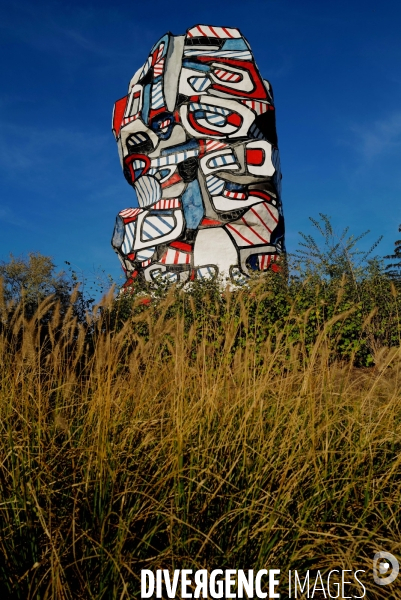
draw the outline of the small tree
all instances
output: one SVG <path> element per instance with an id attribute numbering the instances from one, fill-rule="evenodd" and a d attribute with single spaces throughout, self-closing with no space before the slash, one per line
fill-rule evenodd
<path id="1" fill-rule="evenodd" d="M 355 281 L 366 273 L 366 268 L 376 264 L 376 260 L 371 258 L 372 253 L 380 242 L 383 236 L 379 237 L 372 245 L 368 251 L 360 251 L 357 247 L 358 242 L 368 234 L 369 230 L 355 237 L 349 234 L 349 227 L 346 227 L 339 236 L 333 230 L 330 217 L 319 212 L 320 220 L 309 217 L 317 232 L 324 238 L 320 241 L 309 234 L 299 233 L 303 239 L 300 243 L 294 257 L 294 267 L 303 276 L 316 275 L 323 279 L 329 280 L 341 278 L 345 274 Z"/>
<path id="2" fill-rule="evenodd" d="M 11 254 L 8 262 L 4 261 L 0 262 L 0 277 L 3 281 L 3 291 L 5 300 L 23 304 L 25 317 L 31 318 L 39 305 L 46 297 L 53 295 L 60 303 L 62 313 L 71 305 L 71 295 L 75 282 L 70 280 L 63 271 L 56 274 L 54 264 L 51 257 L 45 256 L 38 252 L 30 252 L 27 257 L 16 257 Z M 84 318 L 85 300 L 79 291 L 75 296 L 73 304 L 76 315 L 80 318 Z"/>
<path id="3" fill-rule="evenodd" d="M 383 258 L 388 260 L 395 261 L 397 262 L 390 262 L 386 267 L 386 273 L 393 279 L 397 280 L 401 280 L 401 240 L 395 240 L 395 247 L 394 254 L 388 255 Z M 401 233 L 401 224 L 397 230 Z"/>

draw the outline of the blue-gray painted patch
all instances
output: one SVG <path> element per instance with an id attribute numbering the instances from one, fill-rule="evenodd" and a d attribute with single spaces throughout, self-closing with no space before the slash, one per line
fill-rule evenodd
<path id="1" fill-rule="evenodd" d="M 198 181 L 194 180 L 189 183 L 182 197 L 182 204 L 187 226 L 190 229 L 196 229 L 202 219 L 204 212 L 203 204 Z"/>

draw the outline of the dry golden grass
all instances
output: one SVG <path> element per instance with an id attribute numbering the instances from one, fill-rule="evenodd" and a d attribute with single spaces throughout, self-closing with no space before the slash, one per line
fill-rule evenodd
<path id="1" fill-rule="evenodd" d="M 46 599 L 139 598 L 139 576 L 142 568 L 281 568 L 283 584 L 288 570 L 366 569 L 363 579 L 369 598 L 401 598 L 400 583 L 381 588 L 372 582 L 372 556 L 381 549 L 401 557 L 401 455 L 400 349 L 377 348 L 377 367 L 364 370 L 330 360 L 325 337 L 333 323 L 324 323 L 311 352 L 283 330 L 256 345 L 248 321 L 244 292 L 233 296 L 240 318 L 228 307 L 224 318 L 217 323 L 219 308 L 205 300 L 208 318 L 194 319 L 189 328 L 180 312 L 171 312 L 172 294 L 156 306 L 137 311 L 118 332 L 107 329 L 105 318 L 99 318 L 92 334 L 69 313 L 61 318 L 56 307 L 49 325 L 39 325 L 39 320 L 50 310 L 52 299 L 41 304 L 36 318 L 27 323 L 20 310 L 4 307 L 0 341 L 0 584 L 1 598 Z M 234 346 L 239 327 L 245 334 L 245 344 Z"/>

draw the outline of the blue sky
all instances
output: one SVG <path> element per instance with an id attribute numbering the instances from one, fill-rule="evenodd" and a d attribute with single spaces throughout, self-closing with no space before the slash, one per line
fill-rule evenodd
<path id="1" fill-rule="evenodd" d="M 0 9 L 1 80 L 0 95 L 0 220 L 1 240 L 0 259 L 35 251 L 52 256 L 61 269 L 66 259 L 86 274 L 100 268 L 117 279 L 120 274 L 119 263 L 109 243 L 117 211 L 135 204 L 135 193 L 123 178 L 110 125 L 113 102 L 125 94 L 129 80 L 146 58 L 151 47 L 167 30 L 179 35 L 196 22 L 239 27 L 251 45 L 260 71 L 272 83 L 275 94 L 278 133 L 283 173 L 283 202 L 289 251 L 295 251 L 299 238 L 298 231 L 312 232 L 308 216 L 317 217 L 320 211 L 331 216 L 338 233 L 348 224 L 355 235 L 367 229 L 372 231 L 364 247 L 383 233 L 384 239 L 377 251 L 383 255 L 392 251 L 401 217 L 401 35 L 401 4 L 395 0 L 376 2 L 369 0 L 263 0 L 184 2 L 101 1 L 59 2 L 38 0 L 34 2 L 2 3 Z"/>

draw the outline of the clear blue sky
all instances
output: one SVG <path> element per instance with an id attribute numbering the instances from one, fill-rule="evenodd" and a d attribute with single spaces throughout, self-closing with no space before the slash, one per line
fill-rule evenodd
<path id="1" fill-rule="evenodd" d="M 52 256 L 60 268 L 66 259 L 87 273 L 99 266 L 117 278 L 120 272 L 118 261 L 110 245 L 115 216 L 120 209 L 136 205 L 134 192 L 123 178 L 110 125 L 113 102 L 125 94 L 129 80 L 146 58 L 151 47 L 167 30 L 179 35 L 196 23 L 237 26 L 249 41 L 262 74 L 272 82 L 275 94 L 278 133 L 283 173 L 283 200 L 289 252 L 297 247 L 298 231 L 311 232 L 308 216 L 317 217 L 320 211 L 331 216 L 338 232 L 348 225 L 354 234 L 371 228 L 370 242 L 383 233 L 384 239 L 377 251 L 381 254 L 391 253 L 401 218 L 401 6 L 398 0 L 244 0 L 166 1 L 140 2 L 136 0 L 61 2 L 37 1 L 0 4 L 1 81 L 0 94 L 0 217 L 1 239 L 0 259 L 33 251 Z"/>

